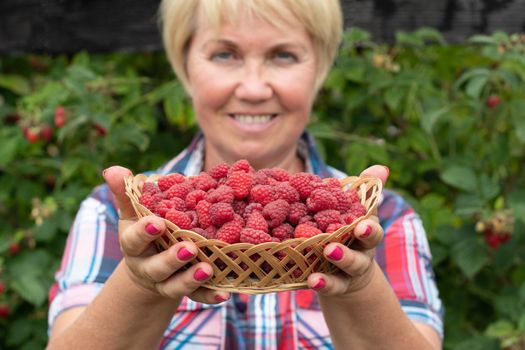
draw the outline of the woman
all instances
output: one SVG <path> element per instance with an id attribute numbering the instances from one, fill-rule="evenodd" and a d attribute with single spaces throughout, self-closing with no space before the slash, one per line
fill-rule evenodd
<path id="1" fill-rule="evenodd" d="M 326 245 L 325 256 L 346 273 L 341 275 L 312 274 L 308 279 L 310 290 L 250 296 L 213 291 L 200 287 L 214 273 L 208 264 L 200 263 L 185 271 L 178 271 L 198 251 L 191 242 L 181 242 L 158 254 L 151 243 L 166 229 L 163 220 L 153 216 L 136 220 L 131 206 L 124 193 L 123 180 L 131 171 L 120 167 L 110 167 L 103 172 L 107 185 L 97 188 L 81 207 L 71 231 L 50 309 L 50 349 L 166 348 L 171 349 L 437 349 L 441 347 L 442 325 L 441 305 L 432 275 L 427 241 L 419 219 L 401 198 L 386 190 L 377 216 L 362 222 L 355 229 L 358 242 L 352 249 L 336 243 Z M 332 63 L 341 35 L 341 11 L 337 0 L 314 1 L 250 0 L 164 0 L 161 5 L 165 46 L 172 66 L 191 97 L 201 132 L 186 150 L 158 170 L 162 173 L 177 171 L 189 176 L 211 168 L 221 162 L 232 163 L 245 157 L 256 169 L 278 167 L 294 172 L 309 171 L 323 176 L 344 177 L 342 173 L 324 164 L 317 153 L 312 139 L 304 132 L 315 97 Z M 388 167 L 374 166 L 364 171 L 387 181 Z"/>

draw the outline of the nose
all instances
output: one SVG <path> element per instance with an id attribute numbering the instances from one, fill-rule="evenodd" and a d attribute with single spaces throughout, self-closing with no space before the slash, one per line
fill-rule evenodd
<path id="1" fill-rule="evenodd" d="M 253 103 L 261 102 L 271 98 L 273 94 L 273 90 L 269 81 L 265 76 L 263 66 L 256 64 L 247 64 L 244 68 L 237 86 L 235 92 L 236 97 L 242 100 Z"/>

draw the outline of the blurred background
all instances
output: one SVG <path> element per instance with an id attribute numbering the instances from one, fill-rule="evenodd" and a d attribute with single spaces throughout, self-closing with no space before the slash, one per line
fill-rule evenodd
<path id="1" fill-rule="evenodd" d="M 373 163 L 387 164 L 391 170 L 388 187 L 404 194 L 421 214 L 431 245 L 434 268 L 445 308 L 445 349 L 525 349 L 525 70 L 525 0 L 342 0 L 347 30 L 338 60 L 319 96 L 309 128 L 329 163 L 354 175 Z M 180 84 L 175 80 L 162 50 L 155 16 L 159 1 L 1 0 L 0 5 L 0 349 L 44 349 L 47 339 L 47 293 L 59 264 L 68 231 L 81 200 L 102 180 L 101 170 L 118 163 L 139 172 L 155 168 L 185 146 L 196 130 L 192 109 Z"/>

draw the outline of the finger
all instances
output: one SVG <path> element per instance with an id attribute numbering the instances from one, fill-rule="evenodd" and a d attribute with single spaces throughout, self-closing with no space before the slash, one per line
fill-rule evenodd
<path id="1" fill-rule="evenodd" d="M 139 269 L 139 273 L 145 276 L 150 280 L 157 283 L 165 280 L 184 266 L 196 256 L 197 252 L 197 248 L 192 242 L 181 242 L 172 246 L 168 249 L 160 253 L 151 256 L 145 259 L 142 259 Z"/>
<path id="2" fill-rule="evenodd" d="M 165 231 L 166 227 L 164 222 L 161 218 L 151 215 L 142 218 L 125 228 L 119 235 L 119 240 L 121 249 L 126 256 L 138 256 L 142 254 L 150 247 L 152 242 L 154 241 Z"/>
<path id="3" fill-rule="evenodd" d="M 213 269 L 209 264 L 202 262 L 194 265 L 187 270 L 176 273 L 171 277 L 166 280 L 156 284 L 155 287 L 160 294 L 168 297 L 175 298 L 191 294 L 195 291 L 213 275 Z"/>
<path id="4" fill-rule="evenodd" d="M 230 298 L 230 293 L 226 292 L 221 292 L 210 289 L 203 287 L 199 287 L 192 293 L 188 295 L 191 299 L 197 302 L 209 304 L 217 304 L 226 301 Z"/>
<path id="5" fill-rule="evenodd" d="M 374 165 L 366 169 L 360 174 L 361 176 L 366 175 L 373 176 L 379 178 L 382 182 L 383 186 L 384 186 L 389 176 L 389 168 L 386 166 L 378 165 Z"/>
<path id="6" fill-rule="evenodd" d="M 363 220 L 357 224 L 354 230 L 354 234 L 357 240 L 352 244 L 356 244 L 360 247 L 366 249 L 371 249 L 377 246 L 383 239 L 384 235 L 384 231 L 381 225 L 377 221 L 377 217 L 372 216 L 371 218 Z"/>
<path id="7" fill-rule="evenodd" d="M 307 281 L 307 285 L 312 289 L 318 292 L 323 295 L 340 295 L 344 293 L 348 290 L 348 276 L 344 276 L 331 274 L 331 275 L 320 273 L 313 273 L 308 277 Z"/>
<path id="8" fill-rule="evenodd" d="M 126 219 L 136 217 L 136 215 L 130 200 L 129 199 L 126 194 L 124 179 L 133 174 L 129 169 L 119 166 L 113 166 L 108 168 L 103 171 L 103 176 L 105 180 L 113 194 L 117 205 L 120 211 L 120 219 Z"/>
<path id="9" fill-rule="evenodd" d="M 338 243 L 331 243 L 326 246 L 323 251 L 325 257 L 331 262 L 342 270 L 342 271 L 351 276 L 360 276 L 366 273 L 370 267 L 372 261 L 372 257 L 364 252 L 349 249 L 348 247 Z"/>

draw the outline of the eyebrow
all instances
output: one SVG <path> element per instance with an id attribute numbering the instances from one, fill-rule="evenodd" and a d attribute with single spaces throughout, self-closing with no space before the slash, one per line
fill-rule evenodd
<path id="1" fill-rule="evenodd" d="M 304 46 L 296 43 L 290 42 L 281 42 L 283 43 L 278 43 L 270 48 L 273 50 L 295 48 L 300 50 L 304 52 L 308 51 L 307 50 Z M 234 41 L 227 39 L 220 38 L 218 39 L 213 39 L 204 43 L 202 48 L 205 48 L 210 45 L 215 44 L 220 44 L 225 45 L 225 46 L 234 48 L 238 46 Z"/>

